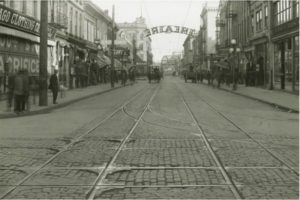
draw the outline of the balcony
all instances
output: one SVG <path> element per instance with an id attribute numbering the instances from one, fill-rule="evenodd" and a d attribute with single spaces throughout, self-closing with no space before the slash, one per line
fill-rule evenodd
<path id="1" fill-rule="evenodd" d="M 58 29 L 67 29 L 68 25 L 68 16 L 64 13 L 60 11 L 55 11 L 57 12 L 51 11 L 51 17 L 49 21 L 49 25 L 50 25 Z"/>

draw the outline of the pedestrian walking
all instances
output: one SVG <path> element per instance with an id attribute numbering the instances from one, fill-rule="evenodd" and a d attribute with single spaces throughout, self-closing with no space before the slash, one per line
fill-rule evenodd
<path id="1" fill-rule="evenodd" d="M 80 78 L 81 78 L 80 76 L 81 72 L 80 65 L 80 61 L 79 56 L 76 56 L 75 59 L 74 67 L 75 81 L 75 88 L 79 88 L 80 86 L 80 82 L 81 82 Z"/>
<path id="2" fill-rule="evenodd" d="M 58 70 L 54 70 L 54 74 L 52 76 L 51 74 L 49 88 L 52 92 L 53 96 L 53 104 L 57 104 L 57 100 L 56 102 L 57 98 L 59 89 L 58 77 L 57 76 Z"/>
<path id="3" fill-rule="evenodd" d="M 25 107 L 26 101 L 27 96 L 29 96 L 29 83 L 28 76 L 25 75 L 25 70 L 21 68 L 15 77 L 14 82 L 14 94 L 16 106 L 15 107 L 15 111 L 18 115 L 19 114 L 25 111 Z"/>
<path id="4" fill-rule="evenodd" d="M 7 110 L 10 111 L 11 111 L 12 105 L 13 107 L 14 91 L 14 83 L 15 75 L 13 73 L 9 73 L 8 78 L 8 91 L 7 96 L 8 94 L 7 98 L 8 96 L 7 101 Z M 16 106 L 14 102 L 14 107 Z"/>

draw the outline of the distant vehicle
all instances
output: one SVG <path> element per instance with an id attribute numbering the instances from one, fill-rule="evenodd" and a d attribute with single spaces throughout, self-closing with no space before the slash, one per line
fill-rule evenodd
<path id="1" fill-rule="evenodd" d="M 186 81 L 190 80 L 193 82 L 191 83 L 196 83 L 197 81 L 197 73 L 193 66 L 191 65 L 183 71 L 183 74 L 185 82 L 188 82 Z"/>
<path id="2" fill-rule="evenodd" d="M 148 80 L 150 84 L 152 80 L 156 81 L 158 83 L 160 82 L 162 75 L 161 70 L 160 72 L 159 66 L 151 66 L 149 67 L 148 76 Z"/>

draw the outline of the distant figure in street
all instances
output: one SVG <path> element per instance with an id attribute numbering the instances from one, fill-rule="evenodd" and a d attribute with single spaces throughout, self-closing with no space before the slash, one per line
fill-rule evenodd
<path id="1" fill-rule="evenodd" d="M 15 107 L 15 111 L 17 114 L 21 113 L 25 111 L 25 108 L 26 100 L 29 94 L 29 83 L 28 76 L 25 75 L 26 71 L 23 69 L 21 69 L 17 74 L 15 77 L 14 82 L 14 94 L 16 106 Z"/>
<path id="2" fill-rule="evenodd" d="M 59 89 L 58 77 L 57 76 L 58 70 L 54 70 L 54 74 L 52 76 L 51 74 L 49 88 L 52 92 L 53 96 L 53 104 L 57 104 L 57 100 L 56 102 L 57 98 Z"/>

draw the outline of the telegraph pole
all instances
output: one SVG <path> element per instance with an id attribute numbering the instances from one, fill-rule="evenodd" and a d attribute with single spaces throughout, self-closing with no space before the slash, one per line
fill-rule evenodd
<path id="1" fill-rule="evenodd" d="M 112 11 L 112 36 L 111 51 L 111 87 L 114 88 L 114 68 L 115 70 L 114 63 L 114 48 L 115 50 L 114 43 L 115 38 L 114 22 L 115 8 L 113 4 Z"/>
<path id="2" fill-rule="evenodd" d="M 40 33 L 40 55 L 39 62 L 40 60 L 39 71 L 39 105 L 42 106 L 46 106 L 48 105 L 48 101 L 47 90 L 48 90 L 47 83 L 47 55 L 47 50 L 48 30 L 48 1 L 46 0 L 42 0 L 41 3 L 41 12 Z"/>

